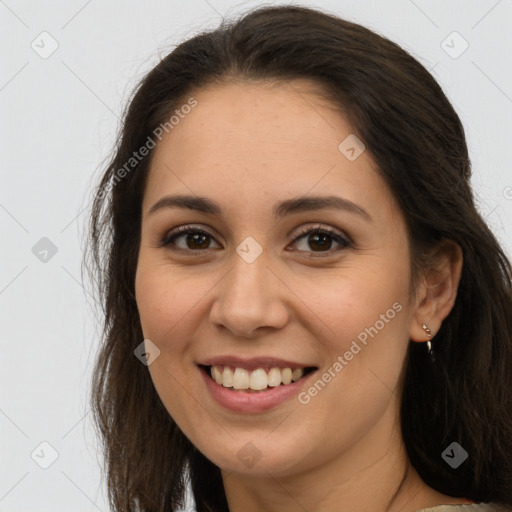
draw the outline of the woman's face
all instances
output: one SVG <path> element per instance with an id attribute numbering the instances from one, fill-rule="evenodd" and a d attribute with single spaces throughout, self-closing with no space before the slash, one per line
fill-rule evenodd
<path id="1" fill-rule="evenodd" d="M 346 121 L 302 81 L 285 84 L 232 84 L 201 90 L 193 95 L 197 103 L 156 146 L 144 195 L 140 253 L 136 277 L 136 297 L 147 351 L 156 345 L 160 352 L 148 368 L 161 401 L 183 432 L 205 456 L 223 469 L 240 473 L 286 475 L 303 471 L 348 454 L 357 445 L 360 458 L 383 450 L 389 438 L 399 411 L 401 372 L 408 345 L 414 309 L 409 302 L 410 262 L 405 224 L 391 191 L 375 171 L 371 156 L 359 145 Z M 248 381 L 256 387 L 266 385 L 270 368 L 316 367 L 296 382 L 253 392 L 230 388 L 229 369 L 219 385 L 198 365 L 210 365 L 215 357 L 220 369 L 229 365 L 239 388 Z M 182 231 L 165 246 L 161 242 L 175 228 L 189 226 L 203 231 L 199 235 Z M 160 201 L 165 197 L 190 195 L 189 206 L 180 206 Z M 312 198 L 340 198 L 329 207 L 316 207 Z M 196 209 L 200 198 L 215 204 L 215 208 Z M 272 370 L 272 378 L 287 378 L 288 371 Z M 288 202 L 304 196 L 303 206 Z M 303 234 L 317 226 L 321 233 Z"/>

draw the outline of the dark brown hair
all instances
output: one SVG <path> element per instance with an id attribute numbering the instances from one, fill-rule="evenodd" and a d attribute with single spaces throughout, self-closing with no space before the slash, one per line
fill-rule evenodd
<path id="1" fill-rule="evenodd" d="M 512 314 L 511 265 L 495 237 L 476 210 L 470 182 L 471 169 L 462 123 L 439 85 L 418 61 L 391 41 L 362 26 L 314 9 L 284 5 L 259 8 L 233 21 L 223 21 L 218 29 L 204 32 L 180 44 L 142 79 L 128 105 L 116 149 L 95 192 L 85 261 L 92 264 L 104 317 L 102 344 L 96 362 L 91 399 L 96 421 L 103 444 L 110 501 L 115 511 L 173 511 L 181 506 L 188 469 L 198 512 L 224 512 L 228 509 L 219 468 L 198 451 L 179 429 L 159 399 L 147 369 L 132 353 L 143 339 L 134 290 L 141 226 L 141 207 L 151 155 L 141 160 L 120 180 L 115 175 L 149 137 L 197 89 L 234 80 L 283 81 L 310 79 L 345 116 L 372 156 L 399 204 L 407 224 L 414 284 L 428 264 L 428 252 L 444 239 L 454 240 L 463 250 L 463 270 L 454 307 L 433 340 L 438 361 L 429 365 L 423 343 L 410 343 L 405 365 L 401 420 L 404 441 L 411 463 L 428 485 L 445 494 L 512 505 Z M 441 458 L 442 451 L 455 440 L 470 454 L 467 461 L 454 470 Z"/>

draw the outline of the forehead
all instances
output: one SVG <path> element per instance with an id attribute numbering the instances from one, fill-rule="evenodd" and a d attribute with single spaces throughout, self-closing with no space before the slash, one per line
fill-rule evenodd
<path id="1" fill-rule="evenodd" d="M 187 155 L 187 161 L 192 162 L 195 158 L 204 160 L 207 155 L 210 160 L 249 155 L 253 156 L 260 150 L 271 151 L 274 157 L 291 157 L 290 152 L 298 159 L 311 157 L 315 149 L 325 150 L 329 146 L 335 155 L 340 140 L 352 132 L 343 116 L 336 111 L 333 106 L 318 94 L 319 90 L 309 81 L 291 81 L 287 82 L 237 82 L 213 86 L 196 91 L 193 95 L 198 104 L 174 127 L 167 138 L 175 140 L 175 146 L 185 149 L 194 144 L 196 152 Z M 260 162 L 265 160 L 267 155 L 261 154 Z M 218 152 L 211 152 L 215 148 L 219 148 Z"/>
<path id="2" fill-rule="evenodd" d="M 219 202 L 235 203 L 235 198 L 257 204 L 259 200 L 276 200 L 311 193 L 329 193 L 338 192 L 353 201 L 390 207 L 393 200 L 368 151 L 364 151 L 354 160 L 350 160 L 340 148 L 344 141 L 352 141 L 355 134 L 343 115 L 320 95 L 314 84 L 306 81 L 263 83 L 238 82 L 197 90 L 191 95 L 197 102 L 162 139 L 154 150 L 144 202 L 146 209 L 164 193 L 169 191 L 215 196 Z"/>

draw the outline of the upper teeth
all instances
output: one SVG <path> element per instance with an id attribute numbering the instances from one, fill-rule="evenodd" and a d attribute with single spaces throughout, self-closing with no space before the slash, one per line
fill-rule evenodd
<path id="1" fill-rule="evenodd" d="M 290 368 L 283 368 L 273 367 L 269 369 L 268 374 L 262 367 L 251 371 L 242 368 L 236 367 L 234 371 L 228 366 L 219 366 L 215 365 L 211 367 L 211 376 L 218 384 L 227 387 L 232 387 L 235 389 L 244 389 L 261 390 L 269 387 L 276 387 L 282 384 L 289 384 L 296 381 L 302 377 L 304 373 L 304 368 L 297 368 L 293 370 Z"/>

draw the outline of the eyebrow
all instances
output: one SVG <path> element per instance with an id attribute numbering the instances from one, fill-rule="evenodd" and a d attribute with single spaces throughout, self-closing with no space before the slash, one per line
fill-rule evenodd
<path id="1" fill-rule="evenodd" d="M 303 212 L 307 212 L 325 209 L 332 210 L 342 210 L 359 216 L 368 221 L 373 221 L 370 215 L 367 211 L 357 204 L 339 196 L 331 195 L 327 196 L 300 196 L 285 200 L 274 205 L 273 210 L 274 219 L 279 219 L 292 214 Z M 214 201 L 206 197 L 185 195 L 176 195 L 172 196 L 165 196 L 160 199 L 152 206 L 148 212 L 149 215 L 161 210 L 176 208 L 195 210 L 206 214 L 210 214 L 218 217 L 222 216 L 222 210 L 220 205 Z"/>

